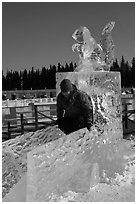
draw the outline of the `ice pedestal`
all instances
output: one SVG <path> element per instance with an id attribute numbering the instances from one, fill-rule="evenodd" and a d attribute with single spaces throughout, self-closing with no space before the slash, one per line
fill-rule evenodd
<path id="1" fill-rule="evenodd" d="M 104 129 L 108 129 L 112 134 L 108 134 L 108 139 L 113 137 L 113 139 L 120 138 L 124 137 L 123 136 L 122 123 L 122 116 L 121 95 L 121 82 L 120 73 L 118 72 L 107 72 L 103 71 L 101 72 L 95 71 L 97 72 L 84 71 L 86 72 L 75 72 L 57 73 L 56 77 L 57 85 L 56 87 L 57 91 L 57 96 L 60 91 L 60 82 L 65 78 L 70 79 L 71 82 L 79 89 L 86 92 L 91 98 L 93 106 L 94 114 L 94 122 L 100 131 L 104 131 Z"/>

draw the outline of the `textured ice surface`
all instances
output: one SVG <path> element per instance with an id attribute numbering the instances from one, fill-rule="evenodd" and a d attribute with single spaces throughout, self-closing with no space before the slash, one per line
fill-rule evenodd
<path id="1" fill-rule="evenodd" d="M 84 73 L 78 72 L 57 73 L 56 77 L 57 79 L 57 94 L 60 92 L 59 85 L 61 81 L 65 78 L 67 78 L 71 80 L 71 82 L 77 86 L 77 88 L 88 93 L 91 98 L 93 106 L 94 116 L 94 122 L 101 132 L 105 130 L 103 129 L 108 130 L 108 131 L 114 133 L 112 134 L 115 138 L 120 137 L 122 138 L 123 133 L 122 126 L 122 115 L 121 94 L 121 82 L 120 73 L 116 72 L 94 72 L 88 71 L 90 72 L 82 72 Z"/>
<path id="2" fill-rule="evenodd" d="M 3 171 L 2 178 L 2 196 L 4 196 L 7 192 L 8 194 L 9 189 L 15 184 L 19 181 L 23 174 L 23 169 L 21 168 L 19 160 L 16 160 L 16 155 L 11 152 L 7 150 L 6 152 L 6 150 L 4 151 L 3 149 L 2 154 L 2 173 Z"/>
<path id="3" fill-rule="evenodd" d="M 101 34 L 100 44 L 99 45 L 91 35 L 89 30 L 85 27 L 81 27 L 74 32 L 72 36 L 74 40 L 76 40 L 77 43 L 72 46 L 72 50 L 75 51 L 77 51 L 79 53 L 80 61 L 79 65 L 76 69 L 75 71 L 88 71 L 86 70 L 95 71 L 101 71 L 103 70 L 108 71 L 110 70 L 110 66 L 112 65 L 114 57 L 114 44 L 112 39 L 112 35 L 111 33 L 113 28 L 115 24 L 115 22 L 111 22 L 106 25 Z"/>
<path id="4" fill-rule="evenodd" d="M 27 202 L 33 201 L 42 202 L 57 200 L 62 197 L 69 192 L 71 192 L 74 194 L 86 194 L 99 183 L 105 183 L 110 184 L 111 180 L 115 179 L 117 175 L 123 175 L 128 157 L 125 157 L 125 153 L 127 155 L 129 151 L 129 147 L 121 140 L 112 140 L 113 134 L 112 137 L 106 136 L 106 134 L 99 135 L 99 133 L 95 126 L 90 134 L 86 129 L 82 129 L 64 137 L 52 142 L 41 146 L 35 149 L 28 153 L 28 161 L 27 184 Z M 110 134 L 108 131 L 108 135 Z"/>
<path id="5" fill-rule="evenodd" d="M 58 126 L 53 126 L 55 127 L 49 127 L 45 129 L 39 130 L 35 132 L 33 132 L 27 133 L 21 136 L 19 136 L 14 139 L 9 140 L 5 142 L 3 142 L 2 147 L 3 152 L 2 153 L 2 183 L 3 197 L 9 192 L 13 185 L 17 183 L 27 170 L 27 153 L 33 149 L 41 145 L 57 139 L 60 137 L 66 136 L 65 135 L 61 130 L 56 127 Z"/>

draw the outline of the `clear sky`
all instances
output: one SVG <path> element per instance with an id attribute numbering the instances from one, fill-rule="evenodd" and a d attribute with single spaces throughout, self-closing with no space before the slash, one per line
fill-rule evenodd
<path id="1" fill-rule="evenodd" d="M 3 2 L 2 5 L 2 68 L 5 72 L 8 70 L 22 70 L 26 69 L 30 70 L 32 66 L 36 69 L 41 69 L 44 65 L 47 69 L 51 65 L 57 65 L 59 61 L 63 65 L 72 61 L 78 63 L 79 59 L 78 54 L 72 51 L 72 46 L 75 42 L 72 38 L 73 32 L 80 26 L 86 26 L 90 31 L 92 36 L 99 42 L 102 30 L 107 23 L 111 21 L 115 21 L 115 26 L 112 33 L 115 46 L 115 57 L 120 61 L 122 56 L 130 63 L 135 54 L 135 2 Z"/>

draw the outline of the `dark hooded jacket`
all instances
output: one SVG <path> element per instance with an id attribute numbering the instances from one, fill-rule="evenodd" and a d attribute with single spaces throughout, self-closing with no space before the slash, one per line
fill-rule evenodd
<path id="1" fill-rule="evenodd" d="M 71 91 L 69 97 L 67 98 L 65 98 L 61 92 L 58 94 L 57 99 L 57 119 L 59 120 L 63 118 L 75 119 L 75 121 L 79 121 L 77 120 L 81 117 L 83 117 L 84 121 L 84 127 L 87 127 L 89 130 L 93 122 L 93 108 L 91 100 L 89 96 L 89 95 L 84 92 L 77 89 L 75 85 L 73 85 L 73 91 Z"/>

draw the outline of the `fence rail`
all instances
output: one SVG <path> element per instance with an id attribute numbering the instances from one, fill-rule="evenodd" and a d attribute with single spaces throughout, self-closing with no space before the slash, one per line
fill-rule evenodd
<path id="1" fill-rule="evenodd" d="M 27 105 L 25 106 L 11 107 L 16 109 L 16 113 L 13 118 L 10 118 L 6 119 L 6 125 L 3 125 L 2 129 L 2 136 L 3 140 L 10 139 L 15 136 L 18 135 L 26 133 L 24 132 L 35 131 L 47 125 L 52 125 L 56 119 L 56 102 L 54 101 L 46 103 L 33 103 L 29 106 L 31 106 L 31 109 L 27 110 L 24 109 L 30 107 Z M 128 133 L 136 130 L 134 129 L 136 128 L 131 128 L 133 129 L 129 131 L 129 127 L 132 121 L 132 127 L 135 127 L 134 120 L 131 121 L 130 119 L 131 115 L 134 116 L 135 114 L 135 108 L 133 107 L 129 109 L 130 108 L 127 108 L 132 106 L 132 103 L 127 102 L 124 97 L 122 100 L 123 111 L 122 113 L 123 125 L 123 129 L 124 133 Z M 46 107 L 46 109 L 43 109 L 43 107 Z M 16 114 L 16 118 L 15 116 Z"/>
<path id="2" fill-rule="evenodd" d="M 19 115 L 20 117 L 6 119 L 7 123 L 8 124 L 3 126 L 2 137 L 3 140 L 10 139 L 16 135 L 24 134 L 25 132 L 34 131 L 35 131 L 45 126 L 54 124 L 54 123 L 56 120 L 56 112 L 55 103 L 51 104 L 32 104 L 32 111 L 22 111 L 16 112 L 17 117 Z M 29 117 L 25 117 L 25 114 L 30 114 L 34 116 Z M 39 108 L 43 108 L 41 107 L 48 107 L 44 110 L 39 110 Z M 12 124 L 12 122 L 14 122 L 17 124 Z M 49 107 L 50 106 L 50 109 Z"/>

